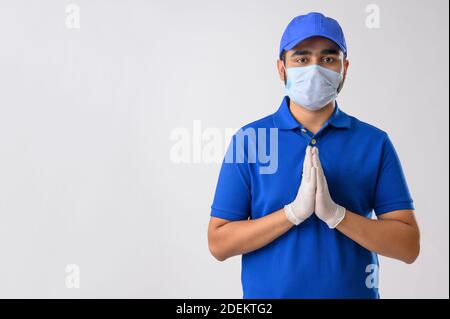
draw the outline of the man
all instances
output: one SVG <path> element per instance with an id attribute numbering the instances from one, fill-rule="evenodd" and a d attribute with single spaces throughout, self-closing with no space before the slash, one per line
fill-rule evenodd
<path id="1" fill-rule="evenodd" d="M 276 172 L 269 174 L 260 174 L 261 161 L 250 161 L 247 155 L 244 161 L 223 162 L 212 207 L 208 235 L 209 248 L 213 256 L 221 261 L 236 255 L 242 255 L 242 281 L 244 298 L 379 298 L 376 276 L 378 271 L 378 254 L 398 259 L 408 264 L 413 262 L 419 254 L 419 231 L 415 220 L 413 204 L 397 153 L 387 133 L 342 111 L 335 99 L 342 88 L 349 66 L 346 44 L 342 30 L 336 21 L 319 13 L 312 13 L 293 18 L 283 34 L 277 63 L 280 79 L 285 82 L 287 95 L 275 113 L 245 126 L 241 129 L 268 130 L 277 129 L 278 165 Z M 254 140 L 240 146 L 247 154 L 250 145 L 262 145 Z M 233 149 L 237 139 L 235 133 L 229 151 Z M 371 219 L 373 211 L 378 219 Z"/>

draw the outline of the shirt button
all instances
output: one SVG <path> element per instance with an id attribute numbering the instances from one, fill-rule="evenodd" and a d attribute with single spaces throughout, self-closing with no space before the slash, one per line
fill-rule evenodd
<path id="1" fill-rule="evenodd" d="M 305 133 L 306 133 L 306 129 L 302 128 L 301 131 Z"/>
<path id="2" fill-rule="evenodd" d="M 317 141 L 315 140 L 317 139 L 312 139 L 311 142 L 312 145 L 315 145 Z"/>

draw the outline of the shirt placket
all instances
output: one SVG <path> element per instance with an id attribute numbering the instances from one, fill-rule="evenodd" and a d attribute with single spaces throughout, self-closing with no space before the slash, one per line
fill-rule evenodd
<path id="1" fill-rule="evenodd" d="M 302 125 L 299 127 L 299 131 L 301 135 L 307 139 L 309 145 L 313 147 L 314 146 L 318 147 L 319 142 L 321 133 L 326 127 L 328 124 L 328 123 L 322 127 L 316 134 L 314 134 Z"/>

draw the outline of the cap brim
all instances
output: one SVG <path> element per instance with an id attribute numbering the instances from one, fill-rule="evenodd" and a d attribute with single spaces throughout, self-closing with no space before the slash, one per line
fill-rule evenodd
<path id="1" fill-rule="evenodd" d="M 338 45 L 341 50 L 346 54 L 347 52 L 346 48 L 339 44 L 337 40 L 332 37 L 331 37 L 328 35 L 318 33 L 314 33 L 309 35 L 298 38 L 294 40 L 293 40 L 286 45 L 283 50 L 286 51 L 293 49 L 296 46 L 302 42 L 310 38 L 315 37 L 321 37 L 326 38 L 332 41 L 337 45 Z M 280 52 L 280 56 L 281 54 L 283 52 Z"/>

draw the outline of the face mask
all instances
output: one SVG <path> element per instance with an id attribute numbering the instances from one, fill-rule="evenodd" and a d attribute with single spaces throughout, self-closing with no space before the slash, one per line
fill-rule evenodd
<path id="1" fill-rule="evenodd" d="M 322 108 L 337 97 L 338 93 L 338 90 L 343 78 L 343 72 L 338 73 L 317 65 L 312 65 L 304 67 L 295 67 L 286 69 L 287 82 L 286 85 L 286 93 L 294 103 L 305 107 L 310 110 L 318 110 Z"/>

